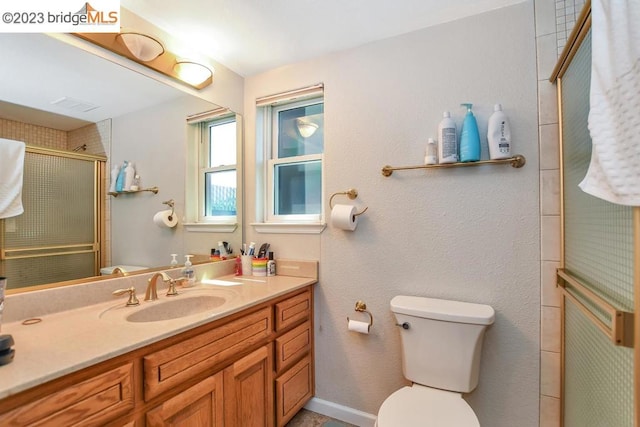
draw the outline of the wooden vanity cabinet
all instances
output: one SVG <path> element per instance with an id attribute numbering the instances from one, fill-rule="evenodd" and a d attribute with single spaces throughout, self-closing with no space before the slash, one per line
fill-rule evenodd
<path id="1" fill-rule="evenodd" d="M 267 427 L 282 426 L 312 397 L 314 388 L 313 363 L 313 289 L 309 286 L 243 311 L 115 358 L 7 398 L 0 401 L 0 426 L 126 426 L 130 427 L 185 426 Z"/>

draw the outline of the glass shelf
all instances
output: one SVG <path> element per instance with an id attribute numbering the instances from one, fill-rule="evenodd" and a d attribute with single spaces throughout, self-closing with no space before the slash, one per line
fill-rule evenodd
<path id="1" fill-rule="evenodd" d="M 526 162 L 525 156 L 520 155 L 516 155 L 510 158 L 495 160 L 484 160 L 473 162 L 464 162 L 441 164 L 426 165 L 406 166 L 395 167 L 387 165 L 382 168 L 382 172 L 383 176 L 388 177 L 392 175 L 393 171 L 398 170 L 428 169 L 437 168 L 445 168 L 466 167 L 488 165 L 509 164 L 515 168 L 520 168 L 524 166 Z"/>
<path id="2" fill-rule="evenodd" d="M 150 188 L 145 188 L 131 191 L 131 190 L 126 191 L 114 192 L 108 192 L 109 195 L 116 197 L 123 194 L 131 194 L 145 192 L 151 192 L 155 194 L 157 194 L 159 190 L 158 187 L 152 187 Z"/>

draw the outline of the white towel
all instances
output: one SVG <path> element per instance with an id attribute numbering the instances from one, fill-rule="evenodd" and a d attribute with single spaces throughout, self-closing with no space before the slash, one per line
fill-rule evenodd
<path id="1" fill-rule="evenodd" d="M 0 218 L 6 218 L 21 215 L 24 211 L 22 203 L 22 193 L 25 147 L 24 142 L 0 138 Z"/>
<path id="2" fill-rule="evenodd" d="M 640 207 L 640 0 L 592 0 L 592 55 L 590 105 L 588 124 L 593 144 L 591 161 L 586 176 L 578 186 L 587 193 L 613 203 Z"/>

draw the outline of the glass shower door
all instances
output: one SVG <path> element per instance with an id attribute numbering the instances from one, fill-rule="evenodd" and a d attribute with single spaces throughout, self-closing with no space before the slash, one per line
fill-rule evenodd
<path id="1" fill-rule="evenodd" d="M 610 203 L 581 192 L 578 184 L 585 176 L 591 157 L 591 140 L 587 126 L 591 62 L 591 30 L 585 30 L 584 37 L 571 62 L 559 80 L 560 96 L 562 151 L 563 266 L 558 273 L 558 282 L 563 292 L 563 426 L 568 427 L 634 427 L 634 357 L 633 338 L 634 282 L 634 254 L 634 221 L 633 208 Z"/>
<path id="2" fill-rule="evenodd" d="M 98 271 L 100 250 L 100 170 L 102 166 L 100 161 L 75 157 L 64 157 L 61 153 L 43 149 L 28 149 L 25 158 L 23 192 L 24 214 L 2 221 L 1 259 L 3 275 L 7 277 L 9 289 L 76 279 L 96 275 Z"/>

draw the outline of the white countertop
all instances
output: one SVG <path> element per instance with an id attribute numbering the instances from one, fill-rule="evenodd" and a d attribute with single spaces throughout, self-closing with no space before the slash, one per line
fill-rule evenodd
<path id="1" fill-rule="evenodd" d="M 177 288 L 180 295 L 166 298 L 164 289 L 158 289 L 159 302 L 168 298 L 177 299 L 190 293 L 216 292 L 227 297 L 226 303 L 210 312 L 199 313 L 176 319 L 142 323 L 130 322 L 114 313 L 126 310 L 139 310 L 155 302 L 144 302 L 144 294 L 137 294 L 141 306 L 125 308 L 126 296 L 83 307 L 40 316 L 41 322 L 27 326 L 22 324 L 23 319 L 2 325 L 1 334 L 11 334 L 14 340 L 15 357 L 13 362 L 0 367 L 0 399 L 4 398 L 49 381 L 207 323 L 316 282 L 316 279 L 284 276 L 264 277 L 223 276 L 216 279 L 242 284 L 230 286 L 200 284 L 191 288 Z M 110 308 L 109 315 L 100 315 Z"/>

